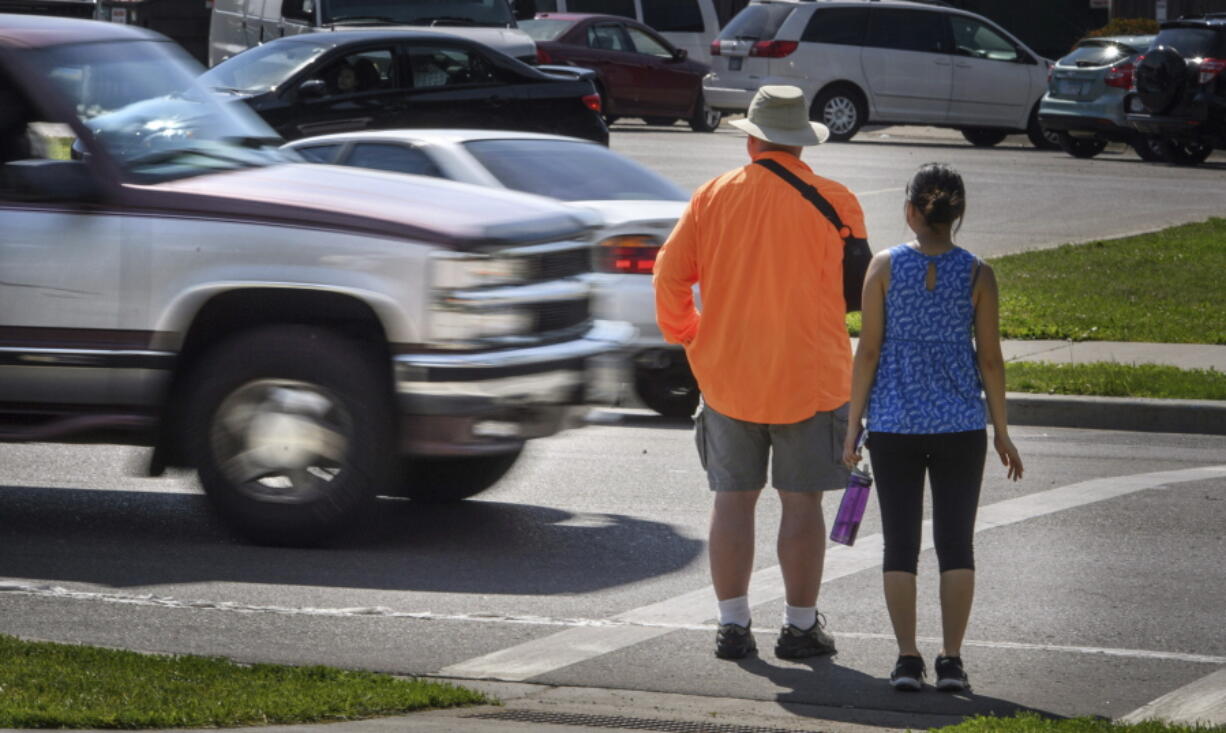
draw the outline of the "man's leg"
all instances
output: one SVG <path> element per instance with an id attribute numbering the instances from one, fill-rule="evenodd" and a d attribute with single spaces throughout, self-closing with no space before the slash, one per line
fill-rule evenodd
<path id="1" fill-rule="evenodd" d="M 754 561 L 755 537 L 755 506 L 761 491 L 726 491 L 716 492 L 709 533 L 709 557 L 712 580 L 717 600 L 724 601 L 747 595 Z"/>
<path id="2" fill-rule="evenodd" d="M 825 525 L 821 502 L 822 496 L 820 492 L 803 493 L 787 491 L 779 491 L 782 509 L 777 546 L 778 557 L 785 585 L 787 604 L 794 607 L 815 607 L 819 591 L 823 569 L 825 549 Z"/>

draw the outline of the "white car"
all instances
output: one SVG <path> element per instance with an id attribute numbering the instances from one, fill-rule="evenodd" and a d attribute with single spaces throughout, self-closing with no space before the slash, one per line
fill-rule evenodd
<path id="1" fill-rule="evenodd" d="M 753 0 L 726 26 L 712 46 L 712 71 L 703 84 L 708 105 L 726 112 L 744 112 L 760 85 L 789 84 L 802 88 L 810 105 L 810 117 L 829 126 L 832 140 L 849 140 L 866 123 L 917 124 L 958 128 L 974 146 L 994 146 L 1011 133 L 1024 132 L 1038 148 L 1055 148 L 1056 140 L 1045 135 L 1036 115 L 1051 64 L 1006 31 L 981 16 L 940 4 L 887 0 L 854 0 L 819 2 L 796 0 Z"/>
<path id="2" fill-rule="evenodd" d="M 599 317 L 632 323 L 639 333 L 630 350 L 635 391 L 644 404 L 663 415 L 679 417 L 691 416 L 697 404 L 698 390 L 682 348 L 665 343 L 656 323 L 651 273 L 658 250 L 673 229 L 689 198 L 685 191 L 653 171 L 596 143 L 569 137 L 507 131 L 469 130 L 405 130 L 345 133 L 302 139 L 285 145 L 314 162 L 445 178 L 462 182 L 541 195 L 597 211 L 606 222 L 597 234 L 592 263 L 596 297 L 595 310 Z"/>

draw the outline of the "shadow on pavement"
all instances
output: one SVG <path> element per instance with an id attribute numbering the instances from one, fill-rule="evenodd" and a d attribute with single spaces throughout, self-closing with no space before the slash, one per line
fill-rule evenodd
<path id="1" fill-rule="evenodd" d="M 214 516 L 203 495 L 0 486 L 0 577 L 86 582 L 121 587 L 213 581 L 457 593 L 544 595 L 584 593 L 641 581 L 685 568 L 702 552 L 703 542 L 681 536 L 668 524 L 613 514 L 580 515 L 541 506 L 472 500 L 445 506 L 382 498 L 371 517 L 349 536 L 321 549 L 296 549 L 253 546 L 237 541 Z"/>
<path id="2" fill-rule="evenodd" d="M 777 703 L 792 714 L 816 719 L 892 727 L 936 727 L 951 723 L 951 719 L 978 715 L 1011 716 L 1020 712 L 1033 712 L 1048 718 L 1064 717 L 1002 699 L 969 693 L 951 694 L 937 691 L 930 684 L 918 693 L 897 692 L 890 687 L 885 677 L 878 678 L 836 663 L 835 658 L 822 657 L 781 665 L 760 657 L 748 658 L 737 663 L 744 671 L 767 679 L 783 691 L 776 696 Z M 931 725 L 917 726 L 919 717 L 934 716 Z M 759 654 L 771 654 L 766 648 Z"/>

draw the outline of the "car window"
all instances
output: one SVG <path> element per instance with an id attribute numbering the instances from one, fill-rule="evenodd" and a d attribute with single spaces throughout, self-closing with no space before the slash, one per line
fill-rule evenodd
<path id="1" fill-rule="evenodd" d="M 392 23 L 416 25 L 467 25 L 509 27 L 514 26 L 514 18 L 507 0 L 322 0 L 322 21 L 325 25 L 333 23 Z"/>
<path id="2" fill-rule="evenodd" d="M 330 44 L 296 42 L 270 43 L 248 49 L 216 65 L 201 76 L 202 83 L 214 89 L 256 94 L 268 91 L 282 84 L 312 63 L 330 48 Z"/>
<path id="3" fill-rule="evenodd" d="M 574 21 L 549 19 L 520 20 L 518 24 L 520 29 L 527 33 L 534 41 L 548 42 L 560 37 L 574 25 Z"/>
<path id="4" fill-rule="evenodd" d="M 442 177 L 442 173 L 433 161 L 425 153 L 411 146 L 391 143 L 360 143 L 355 145 L 343 165 L 417 175 Z"/>
<path id="5" fill-rule="evenodd" d="M 1183 28 L 1162 28 L 1153 46 L 1165 46 L 1176 49 L 1184 58 L 1202 57 L 1200 56 L 1216 57 L 1226 54 L 1226 32 L 1205 28 Z"/>
<path id="6" fill-rule="evenodd" d="M 641 30 L 633 27 L 626 27 L 626 31 L 630 38 L 635 50 L 639 53 L 665 58 L 670 58 L 674 55 L 667 47 Z"/>
<path id="7" fill-rule="evenodd" d="M 69 160 L 72 156 L 71 146 L 76 136 L 68 125 L 55 123 L 37 107 L 35 102 L 22 93 L 0 70 L 0 166 L 13 161 L 26 160 Z M 0 200 L 27 197 L 18 195 L 16 187 L 5 172 L 0 169 Z"/>
<path id="8" fill-rule="evenodd" d="M 701 9 L 697 0 L 642 0 L 643 22 L 661 32 L 704 32 L 704 24 Z"/>
<path id="9" fill-rule="evenodd" d="M 592 13 L 623 16 L 623 17 L 636 18 L 636 14 L 633 0 L 567 0 L 567 11 L 577 13 Z"/>
<path id="10" fill-rule="evenodd" d="M 395 86 L 392 78 L 393 62 L 393 51 L 389 48 L 364 50 L 360 52 L 346 55 L 324 67 L 318 76 L 325 82 L 329 94 L 336 95 L 355 94 L 391 88 Z"/>
<path id="11" fill-rule="evenodd" d="M 950 17 L 956 50 L 959 54 L 1000 61 L 1017 61 L 1020 56 L 1015 45 L 993 29 L 975 19 L 964 16 L 956 15 Z"/>
<path id="12" fill-rule="evenodd" d="M 600 145 L 578 141 L 554 140 L 504 139 L 469 141 L 463 146 L 496 178 L 508 188 L 568 201 L 597 200 L 688 200 L 686 193 L 659 174 Z"/>
<path id="13" fill-rule="evenodd" d="M 587 31 L 587 44 L 589 48 L 625 52 L 633 52 L 634 48 L 620 25 L 609 24 L 591 25 Z"/>
<path id="14" fill-rule="evenodd" d="M 557 0 L 536 0 L 536 12 L 556 12 L 558 9 Z"/>
<path id="15" fill-rule="evenodd" d="M 771 4 L 767 5 L 750 5 L 746 7 L 732 19 L 719 35 L 719 39 L 736 40 L 772 40 L 779 29 L 794 10 L 796 6 L 789 4 Z"/>
<path id="16" fill-rule="evenodd" d="M 815 10 L 802 36 L 802 41 L 824 43 L 850 45 L 864 45 L 868 23 L 868 8 L 829 8 Z"/>
<path id="17" fill-rule="evenodd" d="M 1078 46 L 1068 55 L 1060 59 L 1059 63 L 1064 66 L 1093 67 L 1111 65 L 1134 54 L 1137 50 L 1123 44 L 1104 41 L 1090 41 Z"/>
<path id="18" fill-rule="evenodd" d="M 281 9 L 281 14 L 288 19 L 304 22 L 309 24 L 313 24 L 315 11 L 315 0 L 284 0 Z"/>
<path id="19" fill-rule="evenodd" d="M 305 158 L 308 162 L 326 163 L 330 163 L 334 161 L 342 145 L 338 144 L 330 144 L 328 145 L 318 145 L 295 147 L 294 150 Z"/>
<path id="20" fill-rule="evenodd" d="M 868 35 L 866 45 L 883 48 L 908 51 L 947 53 L 949 49 L 947 16 L 942 13 L 917 10 L 875 9 L 870 10 Z"/>
<path id="21" fill-rule="evenodd" d="M 424 89 L 499 83 L 500 76 L 495 66 L 476 50 L 459 47 L 437 46 L 419 46 L 408 49 L 408 57 L 412 78 L 412 88 Z"/>

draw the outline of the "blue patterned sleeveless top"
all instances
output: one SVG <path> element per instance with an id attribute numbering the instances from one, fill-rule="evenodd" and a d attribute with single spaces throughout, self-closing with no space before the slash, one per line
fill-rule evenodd
<path id="1" fill-rule="evenodd" d="M 890 249 L 891 277 L 885 304 L 885 332 L 875 380 L 870 394 L 867 419 L 868 431 L 915 434 L 948 433 L 983 429 L 986 425 L 986 414 L 972 337 L 974 315 L 971 293 L 976 257 L 958 246 L 938 256 L 925 255 L 905 244 Z M 931 292 L 925 287 L 929 263 L 936 264 L 936 287 Z"/>

